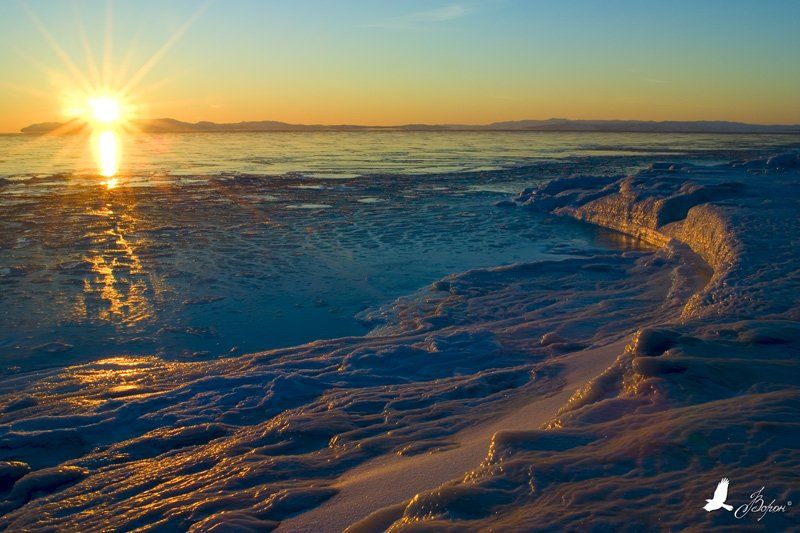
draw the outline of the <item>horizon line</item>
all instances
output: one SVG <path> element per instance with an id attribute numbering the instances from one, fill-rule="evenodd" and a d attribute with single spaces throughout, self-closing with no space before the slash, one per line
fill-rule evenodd
<path id="1" fill-rule="evenodd" d="M 407 128 L 440 129 L 451 131 L 569 131 L 569 125 L 597 126 L 595 130 L 578 129 L 573 131 L 599 132 L 611 132 L 623 130 L 602 130 L 603 125 L 631 126 L 658 125 L 692 126 L 713 125 L 740 128 L 750 127 L 760 129 L 774 128 L 786 131 L 770 132 L 756 131 L 752 133 L 800 133 L 800 123 L 764 123 L 719 119 L 676 120 L 672 119 L 575 119 L 560 117 L 552 117 L 544 119 L 527 118 L 478 123 L 436 122 L 409 122 L 397 124 L 373 124 L 369 125 L 342 122 L 336 123 L 314 123 L 291 122 L 271 119 L 243 120 L 232 122 L 215 122 L 207 120 L 190 121 L 168 117 L 131 119 L 130 123 L 143 123 L 150 126 L 156 126 L 160 123 L 196 128 L 220 128 L 251 125 L 273 125 L 275 129 L 269 130 L 257 129 L 248 131 L 280 131 L 281 125 L 290 128 L 321 128 L 332 130 L 339 128 L 356 128 L 361 130 L 382 129 L 386 130 Z M 23 127 L 16 131 L 0 132 L 5 135 L 50 133 L 53 129 L 75 123 L 77 127 L 71 133 L 76 133 L 90 124 L 78 117 L 63 122 L 53 121 L 33 123 Z M 652 133 L 702 133 L 696 130 L 688 131 L 676 131 L 660 130 Z M 537 130 L 536 126 L 560 126 L 566 127 L 560 130 L 547 129 Z M 708 133 L 748 133 L 745 131 L 709 131 Z M 202 129 L 194 129 L 185 133 L 203 133 Z M 244 132 L 249 130 L 217 130 L 216 131 Z M 646 133 L 646 131 L 634 131 L 630 133 Z M 528 129 L 524 128 L 528 122 Z"/>

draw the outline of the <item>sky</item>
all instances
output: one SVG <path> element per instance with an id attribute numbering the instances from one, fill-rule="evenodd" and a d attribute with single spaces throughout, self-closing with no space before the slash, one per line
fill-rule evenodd
<path id="1" fill-rule="evenodd" d="M 129 98 L 141 118 L 169 117 L 190 121 L 276 120 L 311 124 L 489 123 L 494 121 L 559 117 L 575 119 L 727 120 L 761 123 L 800 123 L 800 1 L 788 0 L 553 0 L 395 1 L 317 0 L 59 0 L 2 0 L 0 12 L 0 132 L 13 132 L 31 123 L 64 120 L 64 102 L 91 87 L 129 88 Z"/>

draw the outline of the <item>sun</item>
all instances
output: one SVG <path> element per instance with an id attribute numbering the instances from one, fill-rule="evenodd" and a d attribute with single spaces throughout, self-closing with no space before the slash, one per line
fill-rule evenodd
<path id="1" fill-rule="evenodd" d="M 111 129 L 129 129 L 132 125 L 134 110 L 122 92 L 103 90 L 89 92 L 77 91 L 71 91 L 66 94 L 63 100 L 63 115 L 71 119 L 77 119 L 82 123 L 88 125 L 91 131 Z"/>
<path id="2" fill-rule="evenodd" d="M 61 61 L 64 71 L 43 67 L 51 74 L 61 98 L 63 116 L 67 120 L 51 131 L 48 135 L 80 134 L 88 137 L 99 175 L 108 178 L 102 183 L 109 189 L 115 188 L 123 182 L 117 177 L 126 137 L 141 132 L 142 95 L 152 91 L 161 84 L 163 80 L 144 87 L 140 84 L 162 58 L 181 38 L 210 5 L 213 0 L 205 0 L 198 8 L 138 69 L 129 74 L 127 67 L 127 59 L 121 63 L 117 62 L 112 54 L 113 29 L 111 2 L 107 5 L 106 13 L 105 42 L 101 64 L 96 61 L 96 55 L 89 45 L 90 39 L 79 17 L 78 22 L 79 35 L 84 46 L 87 71 L 83 73 L 76 62 L 32 10 L 28 9 L 23 1 L 23 6 L 52 51 Z M 48 100 L 52 94 L 41 92 Z M 125 57 L 132 57 L 133 47 Z"/>
<path id="3" fill-rule="evenodd" d="M 89 97 L 87 101 L 87 111 L 91 120 L 102 124 L 110 125 L 120 120 L 122 113 L 122 106 L 119 99 L 111 96 L 106 96 L 102 97 Z"/>
<path id="4" fill-rule="evenodd" d="M 64 110 L 65 115 L 75 118 L 88 126 L 88 133 L 90 137 L 90 144 L 97 167 L 98 174 L 108 179 L 101 183 L 111 190 L 120 184 L 117 176 L 119 171 L 123 136 L 135 125 L 132 123 L 133 109 L 126 101 L 120 92 L 100 91 L 87 94 L 73 93 Z"/>

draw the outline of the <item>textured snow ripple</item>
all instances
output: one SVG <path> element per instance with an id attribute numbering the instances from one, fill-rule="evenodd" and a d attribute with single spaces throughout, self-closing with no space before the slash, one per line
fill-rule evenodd
<path id="1" fill-rule="evenodd" d="M 77 483 L 45 486 L 30 501 L 5 496 L 8 512 L 0 524 L 9 527 L 59 526 L 70 527 L 209 529 L 228 520 L 243 527 L 270 528 L 282 519 L 317 505 L 337 492 L 334 481 L 342 472 L 384 453 L 408 456 L 453 448 L 455 433 L 495 417 L 526 398 L 548 395 L 561 388 L 558 356 L 572 347 L 608 342 L 663 314 L 677 314 L 683 301 L 669 297 L 673 286 L 696 286 L 704 281 L 695 271 L 684 271 L 681 255 L 673 252 L 622 252 L 473 271 L 453 276 L 378 312 L 384 325 L 370 336 L 338 339 L 222 360 L 201 362 L 169 362 L 153 357 L 111 359 L 25 376 L 14 376 L 5 384 L 0 429 L 0 459 L 20 461 L 38 473 L 53 468 L 79 469 L 83 477 Z M 21 391 L 32 400 L 10 409 Z"/>
<path id="2" fill-rule="evenodd" d="M 387 526 L 393 531 L 427 528 L 489 528 L 495 530 L 632 530 L 695 527 L 753 527 L 755 522 L 734 523 L 730 515 L 706 513 L 699 506 L 722 476 L 732 478 L 728 502 L 748 502 L 751 493 L 764 485 L 776 501 L 791 502 L 800 464 L 800 431 L 795 414 L 800 406 L 800 324 L 798 320 L 798 216 L 800 155 L 790 155 L 708 168 L 681 164 L 657 165 L 636 175 L 620 179 L 563 179 L 524 192 L 515 199 L 519 203 L 624 231 L 668 248 L 689 246 L 715 269 L 709 283 L 688 300 L 680 316 L 666 317 L 638 330 L 612 366 L 578 390 L 549 423 L 535 431 L 497 432 L 483 465 L 459 479 L 417 496 L 409 502 L 370 516 L 352 529 L 360 532 Z M 765 527 L 774 530 L 797 528 L 797 514 L 791 512 L 765 517 Z"/>

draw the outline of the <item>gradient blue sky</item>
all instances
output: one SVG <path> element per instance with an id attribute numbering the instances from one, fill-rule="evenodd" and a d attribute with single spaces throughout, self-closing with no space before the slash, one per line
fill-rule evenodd
<path id="1" fill-rule="evenodd" d="M 32 122 L 61 119 L 65 94 L 75 90 L 77 76 L 91 81 L 91 67 L 81 39 L 81 24 L 94 62 L 102 66 L 107 14 L 112 13 L 110 64 L 119 89 L 168 41 L 173 43 L 130 91 L 142 117 L 169 116 L 185 120 L 236 121 L 250 119 L 269 119 L 308 123 L 476 123 L 523 118 L 722 119 L 767 123 L 800 123 L 800 1 L 784 0 L 563 1 L 483 0 L 459 2 L 435 1 L 216 0 L 207 5 L 195 0 L 81 1 L 31 0 L 25 3 L 5 0 L 0 9 L 0 131 L 14 131 Z M 35 15 L 75 65 L 77 72 L 70 73 L 25 8 Z M 196 15 L 196 21 L 178 38 L 179 29 Z"/>

